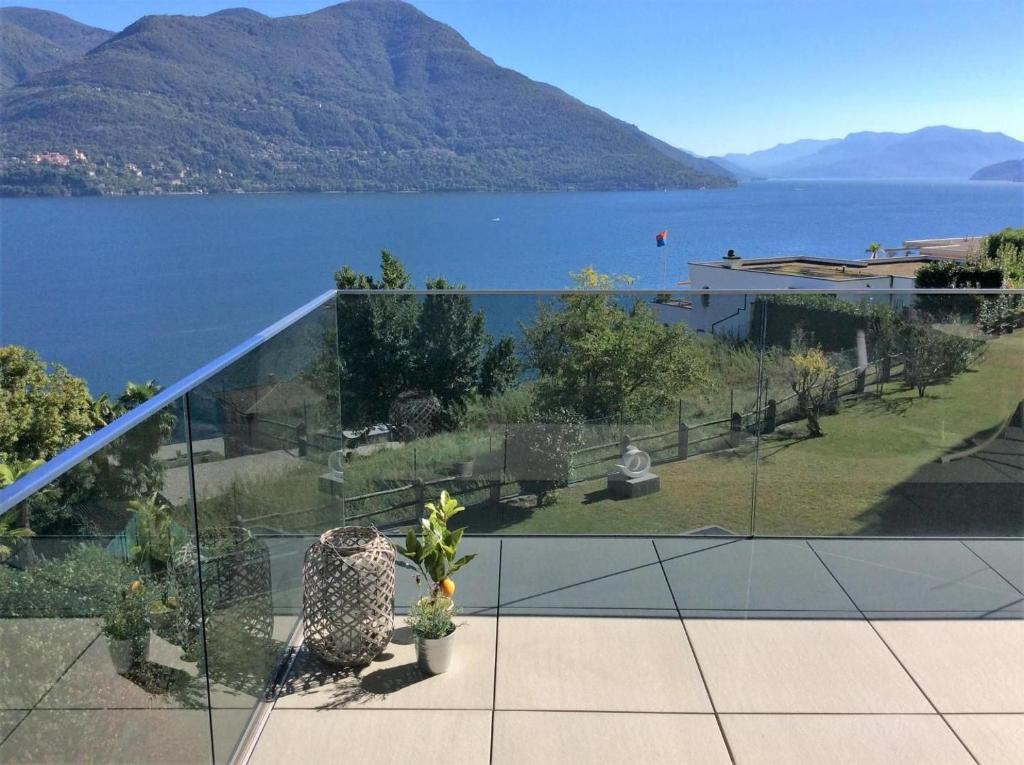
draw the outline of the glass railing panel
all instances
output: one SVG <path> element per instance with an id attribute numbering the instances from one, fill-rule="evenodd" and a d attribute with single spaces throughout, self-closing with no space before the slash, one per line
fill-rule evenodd
<path id="1" fill-rule="evenodd" d="M 184 763 L 208 763 L 212 756 L 202 621 L 195 605 L 198 584 L 183 402 L 179 399 L 153 414 L 2 515 L 4 535 L 0 549 L 0 712 L 5 724 L 0 762 L 142 762 L 171 759 Z M 15 530 L 31 528 L 31 537 Z"/>
<path id="2" fill-rule="evenodd" d="M 343 437 L 339 428 L 335 310 L 333 298 L 248 353 L 188 393 L 199 531 L 198 549 L 202 575 L 212 713 L 217 762 L 228 762 L 253 713 L 266 698 L 285 656 L 301 614 L 303 553 L 319 532 L 346 523 L 339 486 L 344 477 L 339 451 Z"/>
<path id="3" fill-rule="evenodd" d="M 444 489 L 459 496 L 470 510 L 462 518 L 471 533 L 615 534 L 688 533 L 746 534 L 750 526 L 754 433 L 759 364 L 757 337 L 751 337 L 752 298 L 742 295 L 719 295 L 702 300 L 684 293 L 447 294 L 341 293 L 338 300 L 341 381 L 340 414 L 346 439 L 343 493 L 347 520 L 396 528 L 415 520 L 418 507 Z M 619 466 L 628 447 L 637 475 L 625 475 Z"/>
<path id="4" fill-rule="evenodd" d="M 1018 295 L 840 293 L 842 297 L 819 295 L 775 297 L 767 300 L 765 374 L 775 402 L 773 427 L 765 428 L 759 448 L 755 533 L 764 535 L 1019 536 L 1024 532 L 1024 496 L 1021 489 L 1021 402 L 1024 396 L 1024 315 Z"/>

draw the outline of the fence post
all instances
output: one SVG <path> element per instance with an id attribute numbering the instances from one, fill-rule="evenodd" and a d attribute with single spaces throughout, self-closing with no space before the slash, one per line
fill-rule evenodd
<path id="1" fill-rule="evenodd" d="M 728 441 L 731 447 L 738 447 L 742 439 L 742 417 L 740 413 L 733 411 L 730 418 L 730 429 L 728 437 Z"/>
<path id="2" fill-rule="evenodd" d="M 762 432 L 771 433 L 775 431 L 777 419 L 777 403 L 775 399 L 769 399 L 766 408 L 766 413 Z"/>
<path id="3" fill-rule="evenodd" d="M 857 370 L 856 375 L 855 394 L 862 394 L 865 392 L 866 384 L 866 367 L 862 367 Z"/>
<path id="4" fill-rule="evenodd" d="M 424 481 L 418 477 L 413 480 L 413 487 L 416 505 L 416 517 L 417 521 L 424 519 L 425 491 Z"/>
<path id="5" fill-rule="evenodd" d="M 680 420 L 678 427 L 677 444 L 677 457 L 682 460 L 688 459 L 688 451 L 689 429 L 686 423 Z"/>

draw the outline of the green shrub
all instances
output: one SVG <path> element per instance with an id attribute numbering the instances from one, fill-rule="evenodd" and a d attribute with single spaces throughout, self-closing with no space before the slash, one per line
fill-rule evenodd
<path id="1" fill-rule="evenodd" d="M 74 617 L 99 616 L 108 611 L 115 588 L 128 586 L 137 576 L 137 572 L 125 561 L 110 554 L 101 547 L 81 544 L 61 559 L 44 560 L 26 571 L 0 565 L 0 618 L 23 617 Z"/>

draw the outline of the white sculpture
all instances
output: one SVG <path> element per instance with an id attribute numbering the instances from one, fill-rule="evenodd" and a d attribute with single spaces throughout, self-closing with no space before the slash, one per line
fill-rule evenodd
<path id="1" fill-rule="evenodd" d="M 627 445 L 623 452 L 621 459 L 621 463 L 616 465 L 617 468 L 621 474 L 629 478 L 638 478 L 649 473 L 651 462 L 649 455 L 645 452 L 632 445 Z"/>

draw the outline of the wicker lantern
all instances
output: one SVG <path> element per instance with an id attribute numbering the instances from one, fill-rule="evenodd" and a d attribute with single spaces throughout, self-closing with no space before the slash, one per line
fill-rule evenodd
<path id="1" fill-rule="evenodd" d="M 375 529 L 364 527 L 340 527 L 326 532 L 306 551 L 304 565 L 303 615 L 305 643 L 309 650 L 327 662 L 348 666 L 366 666 L 388 645 L 394 629 L 395 549 L 386 538 Z"/>

